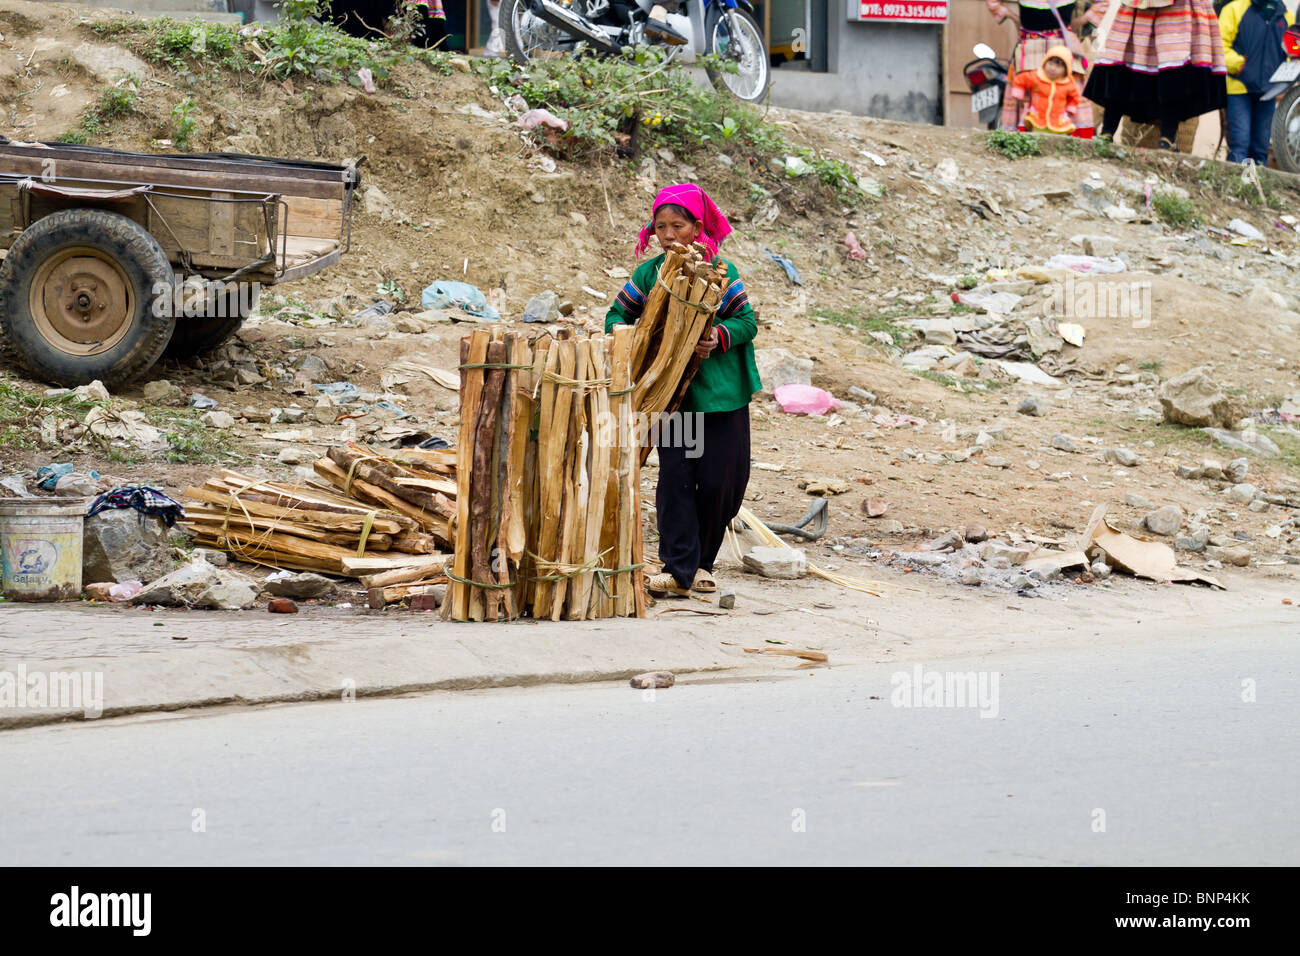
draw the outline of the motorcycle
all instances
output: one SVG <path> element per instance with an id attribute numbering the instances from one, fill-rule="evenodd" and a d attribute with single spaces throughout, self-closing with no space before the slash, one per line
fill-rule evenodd
<path id="1" fill-rule="evenodd" d="M 1270 86 L 1259 98 L 1264 101 L 1277 97 L 1278 101 L 1274 115 L 1271 136 L 1276 161 L 1281 169 L 1291 172 L 1300 172 L 1300 25 L 1289 26 L 1282 36 L 1282 45 L 1287 57 L 1276 69 L 1270 79 Z"/>
<path id="2" fill-rule="evenodd" d="M 767 46 L 749 0 L 684 0 L 682 11 L 651 19 L 654 0 L 503 0 L 499 20 L 508 52 L 520 66 L 540 57 L 572 55 L 580 43 L 599 53 L 618 56 L 624 47 L 650 43 L 668 45 L 670 58 L 693 63 L 698 56 L 710 54 L 735 64 L 737 71 L 706 69 L 713 87 L 746 102 L 759 102 L 766 96 L 772 75 Z"/>
<path id="3" fill-rule="evenodd" d="M 1009 63 L 996 58 L 995 51 L 985 43 L 979 43 L 972 49 L 976 59 L 967 63 L 963 69 L 966 80 L 971 91 L 971 111 L 978 114 L 979 123 L 991 130 L 997 128 L 1009 72 Z"/>

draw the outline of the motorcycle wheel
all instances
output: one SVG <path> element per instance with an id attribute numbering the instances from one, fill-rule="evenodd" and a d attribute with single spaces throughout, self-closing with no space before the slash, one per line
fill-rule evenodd
<path id="1" fill-rule="evenodd" d="M 761 28 L 751 14 L 738 8 L 732 11 L 736 20 L 730 21 L 724 14 L 728 11 L 718 3 L 710 7 L 705 29 L 706 51 L 710 54 L 736 62 L 740 70 L 736 74 L 711 70 L 706 71 L 713 86 L 720 92 L 728 93 L 745 102 L 760 102 L 766 97 L 771 80 L 771 65 Z M 730 22 L 738 23 L 736 35 L 732 36 Z"/>
<path id="2" fill-rule="evenodd" d="M 1300 83 L 1291 87 L 1278 101 L 1272 124 L 1272 142 L 1277 163 L 1281 169 L 1294 173 L 1300 172 Z"/>
<path id="3" fill-rule="evenodd" d="M 575 43 L 574 39 L 556 27 L 534 15 L 526 0 L 502 0 L 499 16 L 499 23 L 502 30 L 506 49 L 513 60 L 520 66 L 526 65 L 534 59 L 571 55 Z M 584 14 L 585 4 L 580 0 L 574 0 L 572 8 L 577 14 Z"/>

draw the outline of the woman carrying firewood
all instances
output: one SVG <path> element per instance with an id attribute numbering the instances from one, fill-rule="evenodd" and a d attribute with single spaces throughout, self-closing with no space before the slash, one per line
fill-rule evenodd
<path id="1" fill-rule="evenodd" d="M 702 362 L 681 403 L 682 427 L 657 427 L 654 440 L 659 453 L 659 480 L 656 493 L 659 553 L 664 572 L 647 578 L 647 591 L 658 596 L 717 591 L 711 572 L 729 523 L 741 507 L 750 469 L 749 401 L 761 387 L 752 344 L 758 324 L 733 263 L 718 258 L 718 246 L 732 230 L 727 220 L 698 184 L 666 186 L 654 199 L 650 223 L 641 230 L 635 249 L 638 256 L 648 249 L 652 235 L 665 251 L 675 244 L 704 246 L 713 263 L 724 266 L 729 282 L 715 313 L 712 328 L 694 348 Z M 605 316 L 606 333 L 620 322 L 635 323 L 643 312 L 647 297 L 655 286 L 664 257 L 663 253 L 640 264 Z"/>

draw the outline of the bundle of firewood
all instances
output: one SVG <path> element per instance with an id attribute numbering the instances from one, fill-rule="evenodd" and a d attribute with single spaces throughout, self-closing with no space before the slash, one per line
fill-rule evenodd
<path id="1" fill-rule="evenodd" d="M 276 567 L 355 577 L 397 569 L 421 568 L 422 572 L 440 571 L 447 557 L 439 553 L 436 540 L 407 514 L 373 507 L 322 489 L 257 480 L 231 471 L 224 471 L 220 478 L 209 479 L 200 487 L 187 488 L 184 527 L 198 544 L 223 550 L 239 560 Z"/>
<path id="2" fill-rule="evenodd" d="M 438 545 L 449 548 L 453 539 L 452 523 L 456 515 L 456 451 L 450 450 L 400 449 L 385 454 L 353 444 L 330 448 L 325 456 L 314 463 L 314 470 L 347 498 L 393 511 L 411 519 L 419 530 L 432 536 Z"/>
<path id="3" fill-rule="evenodd" d="M 459 446 L 455 556 L 444 616 L 454 620 L 509 620 L 529 610 L 535 618 L 576 619 L 644 614 L 640 582 L 639 465 L 632 413 L 631 353 L 634 329 L 626 327 L 609 336 L 575 337 L 566 329 L 530 343 L 516 333 L 477 331 L 461 341 L 461 425 Z"/>
<path id="4" fill-rule="evenodd" d="M 654 424 L 661 414 L 676 412 L 701 363 L 693 348 L 712 330 L 715 313 L 728 285 L 725 266 L 712 266 L 704 246 L 694 244 L 689 247 L 674 245 L 667 251 L 654 287 L 647 295 L 644 309 L 637 323 L 632 355 L 633 404 L 646 428 Z M 642 453 L 642 461 L 649 450 L 648 443 Z"/>

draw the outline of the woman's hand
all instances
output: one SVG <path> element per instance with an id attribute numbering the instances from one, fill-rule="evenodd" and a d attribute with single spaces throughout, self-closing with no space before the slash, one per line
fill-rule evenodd
<path id="1" fill-rule="evenodd" d="M 702 358 L 707 358 L 718 345 L 718 333 L 716 328 L 712 328 L 709 334 L 701 339 L 694 349 L 695 354 Z"/>

